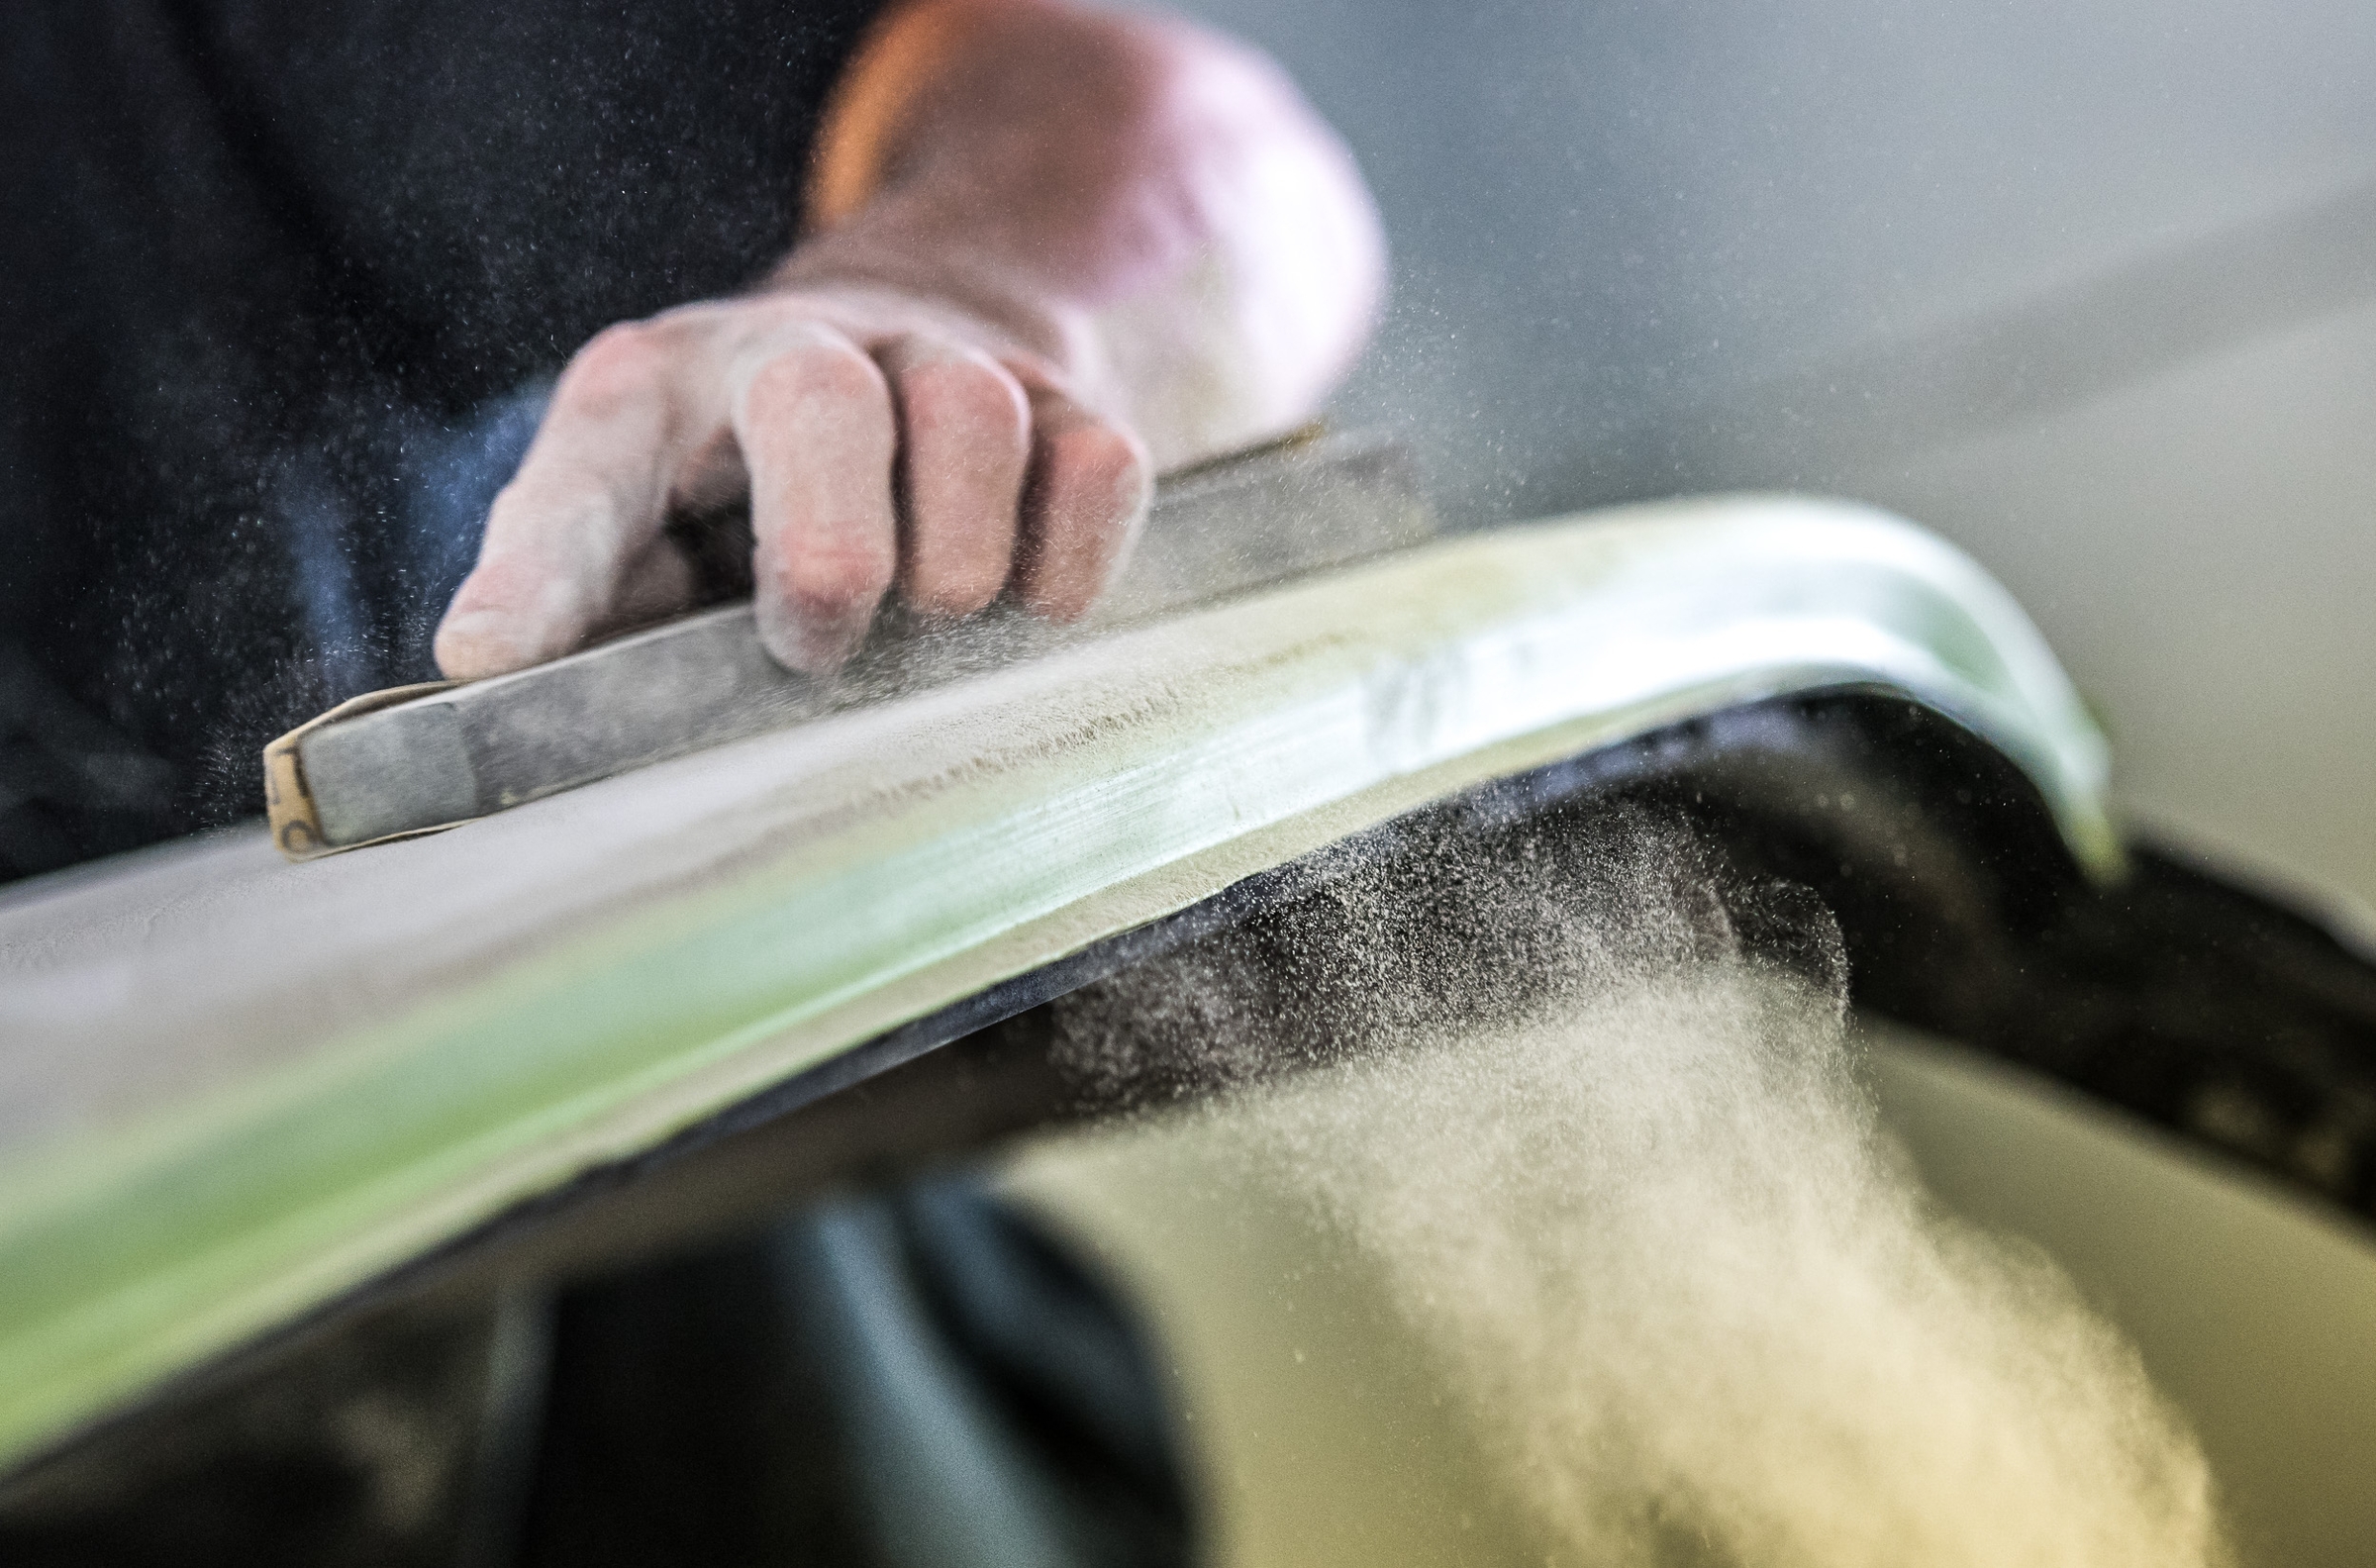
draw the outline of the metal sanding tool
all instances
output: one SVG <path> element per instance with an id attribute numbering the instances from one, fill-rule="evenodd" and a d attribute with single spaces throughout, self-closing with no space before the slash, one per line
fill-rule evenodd
<path id="1" fill-rule="evenodd" d="M 763 648 L 748 601 L 710 608 L 523 671 L 478 682 L 419 684 L 355 697 L 273 741 L 263 754 L 274 842 L 298 859 L 442 829 L 641 767 L 971 674 L 1094 636 L 1429 540 L 1436 522 L 1410 459 L 1394 441 L 1372 436 L 1310 434 L 1165 477 L 1132 557 L 1096 610 L 1071 626 L 1053 626 L 1003 602 L 965 624 L 933 624 L 888 607 L 849 665 L 826 679 L 782 667 Z"/>

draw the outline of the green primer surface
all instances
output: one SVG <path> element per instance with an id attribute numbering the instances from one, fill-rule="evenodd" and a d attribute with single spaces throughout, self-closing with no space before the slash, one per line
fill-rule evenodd
<path id="1" fill-rule="evenodd" d="M 290 1055 L 132 1116 L 88 1119 L 0 1154 L 0 1464 L 33 1452 L 149 1385 L 313 1308 L 592 1166 L 630 1154 L 879 1032 L 1215 893 L 1232 881 L 1459 789 L 1747 700 L 1846 684 L 1897 691 L 1957 719 L 2009 753 L 2038 784 L 2081 861 L 2109 874 L 2120 852 L 2103 807 L 2105 749 L 2064 678 L 2019 610 L 1974 564 L 1929 536 L 1864 508 L 1747 499 L 1648 507 L 1458 539 L 1198 614 L 863 715 L 834 796 L 801 824 L 720 845 L 716 870 L 671 892 L 570 911 L 557 931 Z M 471 830 L 361 855 L 445 855 L 466 880 Z M 591 787 L 635 802 L 640 775 Z M 520 808 L 521 834 L 554 802 Z M 742 745 L 797 747 L 798 732 Z"/>

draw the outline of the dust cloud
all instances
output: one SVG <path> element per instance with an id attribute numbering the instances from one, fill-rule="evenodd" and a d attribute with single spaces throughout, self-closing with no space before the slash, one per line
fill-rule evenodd
<path id="1" fill-rule="evenodd" d="M 1263 925 L 1204 943 L 1075 998 L 1059 1021 L 1071 1069 L 1100 1093 L 1170 1108 L 1307 1203 L 1375 1263 L 1558 1564 L 2172 1567 L 2228 1563 L 2206 1460 L 2118 1332 L 2092 1315 L 2045 1257 L 1958 1223 L 1930 1205 L 1858 1079 L 1836 927 L 1804 890 L 1731 884 L 1682 830 L 1639 812 L 1615 811 L 1559 841 L 1441 833 L 1363 856 Z"/>

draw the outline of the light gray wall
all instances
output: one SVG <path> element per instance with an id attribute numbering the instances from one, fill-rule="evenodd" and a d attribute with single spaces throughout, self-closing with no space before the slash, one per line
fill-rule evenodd
<path id="1" fill-rule="evenodd" d="M 1376 350 L 1339 401 L 1344 419 L 1406 429 L 1459 521 L 1478 523 L 1655 493 L 1779 485 L 1852 494 L 1896 507 L 1970 548 L 2024 599 L 2115 728 L 2125 801 L 2223 852 L 2376 903 L 2376 14 L 2346 1 L 1889 5 L 1877 0 L 1787 0 L 1692 5 L 1418 4 L 1416 0 L 1199 0 L 1187 9 L 1272 49 L 1346 136 L 1376 188 L 1398 258 L 1396 302 Z"/>

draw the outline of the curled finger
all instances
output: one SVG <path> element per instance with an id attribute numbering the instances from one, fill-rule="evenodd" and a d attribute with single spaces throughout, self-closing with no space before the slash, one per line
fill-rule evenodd
<path id="1" fill-rule="evenodd" d="M 753 536 L 754 606 L 762 638 L 775 658 L 793 668 L 822 673 L 838 666 L 858 643 L 895 572 L 898 542 L 891 487 L 896 432 L 889 386 L 874 361 L 846 338 L 820 326 L 805 326 L 772 343 L 742 371 L 734 397 L 733 425 L 749 480 Z"/>
<path id="2" fill-rule="evenodd" d="M 927 338 L 909 335 L 877 354 L 891 384 L 898 420 L 897 493 L 901 524 L 900 582 L 908 604 L 933 616 L 964 616 L 993 600 L 1009 576 L 1015 551 L 1019 510 L 1031 447 L 1031 409 L 1022 384 L 985 352 Z"/>
<path id="3" fill-rule="evenodd" d="M 564 373 L 523 465 L 492 506 L 476 563 L 445 614 L 434 644 L 439 665 L 451 678 L 477 678 L 525 667 L 569 651 L 650 601 L 674 598 L 671 584 L 638 582 L 638 566 L 656 562 L 652 548 L 664 519 L 670 479 L 691 424 L 689 348 L 680 335 L 647 323 L 611 328 L 588 343 Z"/>
<path id="4" fill-rule="evenodd" d="M 1151 494 L 1151 468 L 1143 442 L 1124 426 L 1091 413 L 1059 390 L 1034 387 L 1031 394 L 1034 423 L 1032 456 L 1023 498 L 1023 537 L 1016 573 L 1017 595 L 1035 612 L 1058 621 L 1077 619 L 1093 605 L 1120 568 L 1144 517 Z"/>

